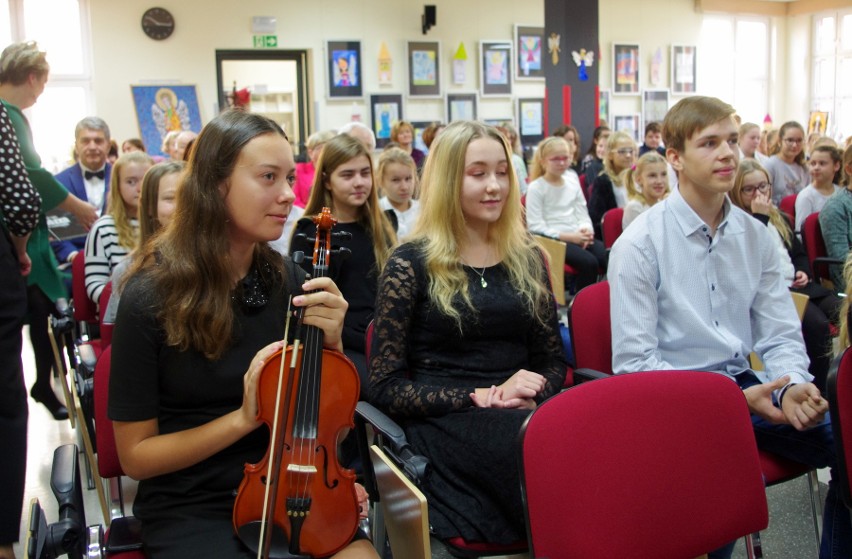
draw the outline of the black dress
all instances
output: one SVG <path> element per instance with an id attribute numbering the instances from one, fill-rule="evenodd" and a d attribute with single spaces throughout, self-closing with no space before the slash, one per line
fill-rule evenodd
<path id="1" fill-rule="evenodd" d="M 512 286 L 506 270 L 500 264 L 485 269 L 482 276 L 488 287 L 482 288 L 479 274 L 468 267 L 470 296 L 478 312 L 471 311 L 459 301 L 456 305 L 463 315 L 464 331 L 460 334 L 455 321 L 438 310 L 428 298 L 428 279 L 421 249 L 409 242 L 396 249 L 381 277 L 370 363 L 371 402 L 398 418 L 415 448 L 429 458 L 433 471 L 423 490 L 428 499 L 431 525 L 439 538 L 463 536 L 466 540 L 511 543 L 525 538 L 525 525 L 517 463 L 517 434 L 529 411 L 474 408 L 469 395 L 477 388 L 501 384 L 521 368 L 541 373 L 548 383 L 536 401 L 540 402 L 559 391 L 564 381 L 566 366 L 554 304 L 544 303 L 545 325 L 537 321 Z"/>

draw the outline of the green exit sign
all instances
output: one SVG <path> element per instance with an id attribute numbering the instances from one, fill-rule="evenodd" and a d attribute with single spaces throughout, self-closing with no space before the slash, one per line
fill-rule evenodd
<path id="1" fill-rule="evenodd" d="M 277 35 L 253 35 L 253 43 L 255 48 L 277 48 L 278 44 Z"/>

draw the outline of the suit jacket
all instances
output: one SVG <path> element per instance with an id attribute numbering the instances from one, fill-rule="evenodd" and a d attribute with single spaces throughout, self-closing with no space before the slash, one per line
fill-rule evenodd
<path id="1" fill-rule="evenodd" d="M 88 199 L 81 165 L 77 163 L 54 176 L 59 182 L 65 186 L 70 193 L 75 195 L 83 201 L 88 201 Z M 86 237 L 84 236 L 64 241 L 53 241 L 51 244 L 58 261 L 62 263 L 66 262 L 68 257 L 72 252 L 79 251 L 84 249 Z M 105 190 L 101 212 L 102 214 L 106 211 L 111 173 L 112 165 L 107 161 L 105 168 L 104 186 Z"/>

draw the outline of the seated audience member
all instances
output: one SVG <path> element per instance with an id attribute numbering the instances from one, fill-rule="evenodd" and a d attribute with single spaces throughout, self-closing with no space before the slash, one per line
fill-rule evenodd
<path id="1" fill-rule="evenodd" d="M 842 187 L 834 183 L 835 177 L 841 168 L 842 154 L 838 149 L 828 146 L 818 146 L 812 152 L 808 164 L 811 182 L 807 187 L 800 192 L 796 198 L 795 211 L 795 231 L 799 232 L 806 218 L 813 213 L 820 212 L 829 198 Z"/>
<path id="2" fill-rule="evenodd" d="M 534 233 L 566 242 L 565 263 L 571 265 L 577 273 L 575 287 L 577 291 L 597 281 L 599 271 L 606 268 L 606 251 L 602 242 L 594 237 L 594 231 L 576 173 L 569 167 L 573 157 L 574 145 L 565 141 L 562 137 L 548 137 L 538 144 L 531 166 L 532 180 L 527 191 L 526 204 L 526 220 L 528 230 Z M 553 266 L 562 266 L 554 261 Z"/>
<path id="3" fill-rule="evenodd" d="M 382 196 L 379 200 L 379 204 L 382 210 L 392 210 L 397 220 L 397 237 L 401 240 L 405 238 L 413 228 L 419 215 L 419 201 L 414 198 L 417 190 L 417 169 L 413 159 L 409 155 L 399 148 L 391 148 L 383 151 L 379 157 L 376 172 L 376 183 Z"/>
<path id="4" fill-rule="evenodd" d="M 558 327 L 558 320 L 542 251 L 523 227 L 520 192 L 510 168 L 511 154 L 498 130 L 477 122 L 457 120 L 448 126 L 433 146 L 423 174 L 422 215 L 409 241 L 396 248 L 382 273 L 371 353 L 371 402 L 400 419 L 409 441 L 433 464 L 430 482 L 422 488 L 428 499 L 430 524 L 438 538 L 454 537 L 505 544 L 526 538 L 526 530 L 520 489 L 516 440 L 520 427 L 532 409 L 559 390 L 565 378 L 566 362 Z"/>
<path id="5" fill-rule="evenodd" d="M 625 206 L 622 221 L 622 229 L 627 228 L 630 223 L 643 212 L 667 196 L 670 192 L 668 176 L 668 165 L 666 159 L 654 150 L 640 157 L 635 166 L 625 171 L 624 180 L 627 191 L 628 200 Z"/>
<path id="6" fill-rule="evenodd" d="M 305 309 L 304 323 L 322 329 L 324 348 L 339 351 L 346 303 L 330 278 L 316 278 L 306 282 L 304 273 L 266 245 L 281 235 L 282 220 L 293 200 L 294 159 L 287 137 L 277 124 L 262 116 L 241 111 L 228 111 L 214 118 L 199 135 L 192 163 L 178 193 L 177 210 L 170 225 L 143 248 L 124 287 L 113 342 L 108 416 L 114 420 L 116 449 L 126 474 L 140 481 L 133 509 L 140 522 L 145 555 L 154 559 L 197 557 L 244 559 L 258 557 L 236 537 L 233 525 L 236 491 L 242 482 L 246 463 L 258 463 L 268 450 L 270 435 L 258 417 L 257 379 L 265 361 L 283 346 L 289 295 L 294 306 Z M 334 557 L 378 558 L 365 535 L 358 530 L 352 542 Z"/>
<path id="7" fill-rule="evenodd" d="M 422 168 L 425 158 L 425 154 L 420 150 L 414 147 L 414 128 L 408 121 L 398 121 L 393 124 L 391 130 L 390 141 L 397 143 L 400 148 L 411 156 L 415 163 L 418 171 Z"/>
<path id="8" fill-rule="evenodd" d="M 819 468 L 835 466 L 836 457 L 827 403 L 807 372 L 808 360 L 801 334 L 801 326 L 781 271 L 769 229 L 732 204 L 726 196 L 733 186 L 738 162 L 737 128 L 732 117 L 734 109 L 718 99 L 695 96 L 682 99 L 668 113 L 662 126 L 668 159 L 679 175 L 679 188 L 663 201 L 639 216 L 614 245 L 610 258 L 611 314 L 614 370 L 616 374 L 661 369 L 712 371 L 728 376 L 742 388 L 750 409 L 758 447 L 787 458 Z M 827 493 L 820 557 L 852 557 L 852 522 L 832 479 Z M 753 350 L 765 365 L 765 371 L 753 372 L 747 358 Z M 733 543 L 710 556 L 730 557 Z"/>
<path id="9" fill-rule="evenodd" d="M 112 167 L 112 163 L 108 160 L 108 152 L 111 140 L 109 127 L 103 119 L 93 116 L 84 118 L 76 125 L 74 150 L 76 163 L 56 175 L 57 181 L 78 198 L 91 204 L 100 216 L 106 209 Z M 63 241 L 53 241 L 51 245 L 59 263 L 70 262 L 85 245 L 85 237 Z"/>
<path id="10" fill-rule="evenodd" d="M 197 133 L 190 130 L 182 130 L 176 137 L 174 141 L 174 148 L 172 154 L 173 159 L 179 161 L 187 161 L 187 156 L 192 144 L 197 136 Z"/>
<path id="11" fill-rule="evenodd" d="M 294 193 L 296 197 L 294 205 L 303 209 L 307 203 L 310 195 L 310 190 L 313 184 L 315 175 L 315 168 L 317 164 L 324 144 L 336 135 L 333 131 L 321 131 L 311 134 L 308 138 L 306 144 L 306 148 L 309 160 L 303 163 L 296 163 L 296 181 L 293 187 Z"/>
<path id="12" fill-rule="evenodd" d="M 779 143 L 775 151 L 764 166 L 770 177 L 773 188 L 773 203 L 777 206 L 784 197 L 798 193 L 808 185 L 808 173 L 805 166 L 804 141 L 804 130 L 800 124 L 792 120 L 782 125 L 779 131 Z"/>
<path id="13" fill-rule="evenodd" d="M 149 240 L 170 222 L 175 209 L 177 195 L 185 165 L 182 161 L 169 161 L 153 165 L 144 175 L 139 196 L 139 237 L 136 247 L 129 256 L 116 264 L 110 276 L 113 287 L 103 319 L 104 323 L 114 323 L 126 274 Z"/>
<path id="14" fill-rule="evenodd" d="M 581 171 L 581 154 L 580 150 L 581 146 L 581 138 L 578 130 L 573 125 L 563 125 L 555 130 L 552 135 L 562 137 L 566 142 L 573 143 L 574 147 L 574 159 L 569 166 L 576 172 L 579 178 Z"/>
<path id="15" fill-rule="evenodd" d="M 665 148 L 661 145 L 662 139 L 660 122 L 650 122 L 645 126 L 644 143 L 639 147 L 638 156 L 640 157 L 650 151 L 655 151 L 662 156 L 665 156 Z"/>
<path id="16" fill-rule="evenodd" d="M 592 186 L 598 175 L 602 172 L 604 167 L 603 160 L 606 154 L 608 141 L 611 131 L 606 125 L 601 125 L 594 129 L 592 144 L 580 163 L 580 172 L 577 174 L 585 176 L 585 181 L 588 188 Z"/>
<path id="17" fill-rule="evenodd" d="M 843 188 L 839 190 L 828 199 L 819 214 L 819 220 L 828 258 L 845 260 L 852 246 L 852 145 L 844 151 L 842 164 L 843 168 Z M 831 279 L 837 291 L 844 291 L 846 287 L 841 266 L 833 264 L 830 268 Z"/>
<path id="18" fill-rule="evenodd" d="M 762 137 L 760 128 L 756 123 L 746 122 L 739 126 L 739 133 L 738 144 L 740 151 L 740 159 L 756 159 L 762 166 L 768 158 L 759 151 L 758 148 Z"/>
<path id="19" fill-rule="evenodd" d="M 807 295 L 809 299 L 802 322 L 805 345 L 810 361 L 809 372 L 815 377 L 814 382 L 821 391 L 825 390 L 825 384 L 830 363 L 831 343 L 830 322 L 836 324 L 840 300 L 836 295 L 826 288 L 811 281 L 811 272 L 807 255 L 802 245 L 794 234 L 787 219 L 771 202 L 771 188 L 767 172 L 754 160 L 745 160 L 739 164 L 734 186 L 729 196 L 732 203 L 766 225 L 769 229 L 783 278 L 790 290 Z"/>
<path id="20" fill-rule="evenodd" d="M 425 128 L 422 134 L 422 139 L 427 149 L 427 154 L 430 149 L 432 144 L 437 137 L 440 133 L 446 126 L 445 124 L 438 122 L 434 122 Z"/>
<path id="21" fill-rule="evenodd" d="M 340 134 L 345 134 L 355 138 L 362 143 L 369 153 L 372 154 L 376 149 L 376 142 L 375 133 L 367 126 L 360 122 L 349 122 L 340 128 L 338 132 Z"/>
<path id="22" fill-rule="evenodd" d="M 365 352 L 367 327 L 373 317 L 376 301 L 379 274 L 387 259 L 390 248 L 396 243 L 397 239 L 391 218 L 380 208 L 377 190 L 374 183 L 372 158 L 365 145 L 357 139 L 341 133 L 325 144 L 317 167 L 314 185 L 303 218 L 296 223 L 290 246 L 291 253 L 301 251 L 308 255 L 312 254 L 313 244 L 297 236 L 301 233 L 313 238 L 315 229 L 312 218 L 327 206 L 338 221 L 334 231 L 350 232 L 352 238 L 340 240 L 338 244 L 351 250 L 349 257 L 332 259 L 329 274 L 348 303 L 342 334 L 343 351 L 355 364 L 361 377 L 361 394 L 366 399 L 368 384 Z M 311 261 L 307 258 L 302 265 L 307 271 Z"/>
<path id="23" fill-rule="evenodd" d="M 636 146 L 632 137 L 624 132 L 614 132 L 609 137 L 604 158 L 604 170 L 594 181 L 589 199 L 589 212 L 595 231 L 595 237 L 602 240 L 601 220 L 606 211 L 618 207 L 623 208 L 627 201 L 627 192 L 623 182 L 622 173 L 633 165 L 636 157 Z"/>
<path id="24" fill-rule="evenodd" d="M 111 276 L 113 270 L 137 245 L 139 224 L 138 215 L 140 188 L 145 174 L 153 164 L 153 160 L 146 154 L 141 152 L 132 152 L 122 156 L 116 163 L 111 182 L 107 212 L 95 222 L 86 239 L 85 252 L 85 288 L 90 299 L 97 304 L 101 293 Z"/>
<path id="25" fill-rule="evenodd" d="M 147 152 L 144 143 L 141 139 L 137 138 L 132 138 L 125 140 L 122 144 L 122 154 L 127 153 L 132 151 L 136 151 Z"/>
<path id="26" fill-rule="evenodd" d="M 161 150 L 168 159 L 175 159 L 174 155 L 175 145 L 175 141 L 177 137 L 180 133 L 180 130 L 172 130 L 167 132 L 162 141 Z"/>
<path id="27" fill-rule="evenodd" d="M 519 136 L 513 125 L 507 123 L 497 127 L 498 131 L 500 131 L 506 139 L 512 151 L 512 161 L 514 169 L 522 195 L 526 194 L 528 181 L 528 172 L 526 164 L 522 155 L 523 152 Z"/>

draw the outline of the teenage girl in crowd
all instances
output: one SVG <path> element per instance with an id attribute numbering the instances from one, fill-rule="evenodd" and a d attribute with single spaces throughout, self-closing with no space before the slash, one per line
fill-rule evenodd
<path id="1" fill-rule="evenodd" d="M 808 295 L 809 300 L 803 319 L 803 335 L 810 362 L 809 372 L 815 377 L 814 383 L 824 392 L 830 360 L 831 344 L 829 322 L 836 323 L 841 302 L 835 294 L 821 285 L 812 282 L 807 254 L 791 228 L 787 219 L 771 202 L 772 187 L 767 173 L 754 159 L 740 162 L 730 198 L 732 203 L 767 225 L 777 248 L 776 255 L 780 262 L 780 269 L 791 290 Z"/>
<path id="2" fill-rule="evenodd" d="M 348 304 L 342 335 L 344 352 L 355 364 L 361 376 L 361 394 L 365 397 L 368 384 L 365 353 L 366 329 L 373 317 L 379 272 L 386 262 L 389 250 L 397 241 L 395 227 L 387 213 L 381 209 L 373 178 L 373 166 L 370 154 L 362 143 L 347 134 L 340 134 L 325 144 L 317 166 L 315 182 L 305 212 L 305 217 L 296 224 L 290 252 L 301 251 L 308 255 L 312 252 L 313 244 L 299 238 L 299 233 L 313 238 L 315 226 L 311 218 L 320 213 L 323 207 L 329 207 L 338 223 L 334 230 L 351 233 L 351 239 L 338 241 L 336 245 L 348 248 L 352 255 L 332 258 L 330 276 L 336 283 Z M 307 267 L 311 261 L 307 259 L 303 266 Z"/>
<path id="3" fill-rule="evenodd" d="M 805 132 L 800 124 L 792 120 L 783 124 L 779 131 L 779 144 L 773 154 L 765 164 L 765 168 L 769 175 L 773 190 L 772 201 L 777 207 L 782 199 L 786 196 L 798 193 L 808 185 L 808 173 L 805 166 L 805 157 L 804 150 Z"/>
<path id="4" fill-rule="evenodd" d="M 378 201 L 382 210 L 392 210 L 396 217 L 398 225 L 397 230 L 398 239 L 404 239 L 412 229 L 419 214 L 419 201 L 414 198 L 417 187 L 417 169 L 413 159 L 400 148 L 390 148 L 383 151 L 379 157 L 376 173 L 376 182 L 384 196 Z"/>
<path id="5" fill-rule="evenodd" d="M 666 159 L 656 151 L 650 151 L 640 157 L 635 166 L 625 171 L 624 180 L 627 191 L 628 201 L 624 208 L 622 223 L 622 229 L 626 229 L 631 222 L 643 212 L 664 198 L 669 194 L 668 167 Z"/>
<path id="6" fill-rule="evenodd" d="M 594 231 L 576 173 L 570 167 L 575 149 L 574 145 L 565 141 L 562 137 L 548 137 L 537 146 L 531 167 L 533 179 L 528 188 L 526 202 L 527 227 L 531 232 L 566 242 L 565 262 L 577 271 L 576 284 L 577 291 L 597 281 L 599 272 L 606 268 L 606 251 L 602 242 L 594 238 Z M 559 262 L 552 265 L 559 266 Z"/>
<path id="7" fill-rule="evenodd" d="M 623 209 L 627 200 L 627 192 L 623 182 L 622 173 L 631 167 L 635 161 L 637 148 L 635 142 L 631 136 L 624 132 L 615 132 L 610 135 L 607 144 L 604 160 L 604 170 L 595 180 L 592 186 L 589 202 L 589 212 L 595 231 L 595 237 L 602 240 L 601 223 L 603 216 L 608 210 L 619 207 Z"/>
<path id="8" fill-rule="evenodd" d="M 607 144 L 611 131 L 606 124 L 596 127 L 593 133 L 593 140 L 590 147 L 580 163 L 580 171 L 578 174 L 584 175 L 587 189 L 591 187 L 597 177 L 602 171 L 604 166 L 603 161 L 606 151 Z M 579 142 L 576 147 L 579 149 Z"/>
<path id="9" fill-rule="evenodd" d="M 176 206 L 177 194 L 185 165 L 183 161 L 168 161 L 154 165 L 145 173 L 139 197 L 139 237 L 137 247 L 129 256 L 118 263 L 113 270 L 110 277 L 114 287 L 102 320 L 106 323 L 114 323 L 120 297 L 126 273 L 149 240 L 170 222 Z"/>
<path id="10" fill-rule="evenodd" d="M 110 279 L 112 271 L 137 245 L 139 223 L 138 216 L 140 191 L 145 174 L 153 164 L 151 157 L 142 152 L 131 152 L 120 157 L 113 166 L 108 197 L 107 213 L 97 220 L 88 235 L 85 247 L 85 283 L 86 291 L 90 299 L 97 304 L 101 293 Z"/>
<path id="11" fill-rule="evenodd" d="M 391 129 L 391 141 L 397 143 L 401 149 L 410 155 L 414 161 L 418 171 L 422 168 L 425 158 L 425 154 L 413 145 L 415 136 L 413 127 L 409 122 L 403 121 L 399 121 L 394 123 Z"/>
<path id="12" fill-rule="evenodd" d="M 371 402 L 400 419 L 409 441 L 434 464 L 429 482 L 423 489 L 428 499 L 430 523 L 438 538 L 461 536 L 468 540 L 510 544 L 527 537 L 520 489 L 516 441 L 519 429 L 531 410 L 559 390 L 565 378 L 566 364 L 543 254 L 524 228 L 519 189 L 511 168 L 511 150 L 497 130 L 477 122 L 459 120 L 449 125 L 431 149 L 422 180 L 422 215 L 409 241 L 398 247 L 388 261 L 381 278 L 371 354 Z"/>
<path id="13" fill-rule="evenodd" d="M 739 132 L 738 143 L 740 151 L 740 159 L 755 159 L 763 165 L 768 158 L 758 150 L 761 139 L 761 131 L 758 125 L 750 122 L 746 122 L 739 126 Z"/>
<path id="14" fill-rule="evenodd" d="M 820 212 L 819 220 L 828 257 L 840 260 L 845 260 L 852 246 L 852 145 L 843 152 L 843 188 L 829 198 Z M 831 278 L 836 290 L 841 291 L 846 289 L 841 265 L 830 265 Z"/>
<path id="15" fill-rule="evenodd" d="M 806 218 L 813 213 L 820 212 L 829 198 L 840 189 L 840 185 L 834 184 L 835 176 L 841 168 L 842 153 L 836 148 L 823 145 L 813 149 L 808 164 L 811 182 L 807 187 L 800 192 L 796 198 L 795 210 L 796 214 L 795 231 L 800 231 Z"/>
<path id="16" fill-rule="evenodd" d="M 562 125 L 554 131 L 553 136 L 562 137 L 567 142 L 574 145 L 574 158 L 570 165 L 571 168 L 577 173 L 578 177 L 581 173 L 581 163 L 580 165 L 581 154 L 580 150 L 581 146 L 581 138 L 578 130 L 573 125 Z"/>
<path id="17" fill-rule="evenodd" d="M 320 131 L 310 135 L 306 143 L 306 148 L 309 159 L 307 162 L 296 164 L 296 182 L 293 188 L 296 198 L 294 204 L 300 208 L 304 208 L 310 196 L 310 190 L 313 184 L 315 175 L 315 168 L 324 144 L 336 135 L 331 131 Z"/>
<path id="18" fill-rule="evenodd" d="M 141 522 L 145 554 L 155 559 L 193 557 L 256 558 L 235 536 L 232 520 L 236 490 L 242 481 L 245 463 L 258 463 L 268 448 L 269 433 L 257 419 L 257 379 L 265 361 L 282 346 L 290 294 L 293 305 L 305 309 L 305 323 L 322 329 L 326 349 L 341 350 L 341 330 L 346 303 L 329 277 L 304 282 L 304 273 L 266 244 L 279 236 L 294 196 L 290 187 L 296 177 L 292 151 L 282 128 L 263 116 L 232 110 L 214 118 L 199 135 L 171 224 L 145 246 L 131 269 L 120 304 L 112 348 L 109 413 L 114 422 L 117 451 L 126 474 L 140 481 L 133 512 Z M 377 557 L 368 541 L 360 538 L 337 555 L 341 557 Z"/>

